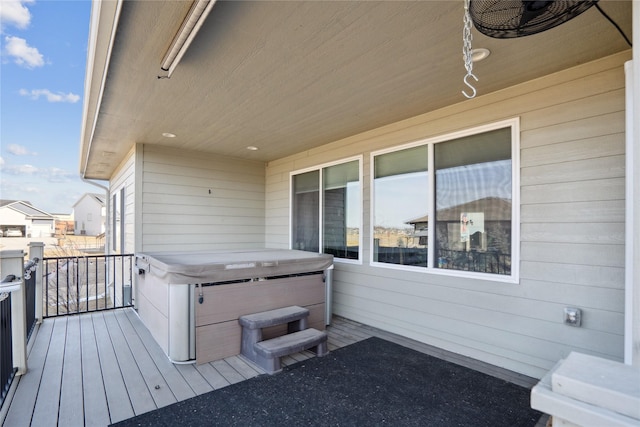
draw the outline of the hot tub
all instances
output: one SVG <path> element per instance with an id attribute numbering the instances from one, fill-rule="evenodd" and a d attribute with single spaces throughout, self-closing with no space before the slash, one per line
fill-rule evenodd
<path id="1" fill-rule="evenodd" d="M 266 250 L 259 250 L 159 253 L 140 253 L 135 256 L 138 273 L 136 306 L 139 316 L 168 357 L 175 362 L 183 362 L 195 360 L 198 364 L 240 354 L 241 330 L 237 319 L 243 315 L 294 305 L 310 309 L 309 326 L 321 330 L 331 321 L 331 276 L 333 265 L 333 256 L 294 250 Z M 279 328 L 264 331 L 266 337 L 283 333 Z"/>

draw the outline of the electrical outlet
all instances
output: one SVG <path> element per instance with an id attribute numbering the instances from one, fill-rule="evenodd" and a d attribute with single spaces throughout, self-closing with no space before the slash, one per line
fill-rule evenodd
<path id="1" fill-rule="evenodd" d="M 579 308 L 571 307 L 564 307 L 564 323 L 571 326 L 577 327 L 581 326 L 581 311 Z"/>

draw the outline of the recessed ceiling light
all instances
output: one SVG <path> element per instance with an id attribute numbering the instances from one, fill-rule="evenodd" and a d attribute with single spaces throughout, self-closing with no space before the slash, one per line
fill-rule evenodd
<path id="1" fill-rule="evenodd" d="M 471 58 L 473 63 L 481 61 L 485 59 L 489 56 L 491 52 L 488 49 L 484 48 L 476 48 L 471 50 Z"/>
<path id="2" fill-rule="evenodd" d="M 162 133 L 162 136 L 168 138 L 175 138 L 176 136 L 175 134 L 167 132 Z"/>
<path id="3" fill-rule="evenodd" d="M 254 146 L 247 146 L 246 149 L 252 151 L 257 151 L 258 149 L 258 147 Z"/>

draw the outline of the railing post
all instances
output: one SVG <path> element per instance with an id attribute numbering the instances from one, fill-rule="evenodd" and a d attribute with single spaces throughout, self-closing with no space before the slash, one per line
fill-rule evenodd
<path id="1" fill-rule="evenodd" d="M 43 280 L 43 270 L 44 244 L 43 242 L 29 242 L 29 252 L 31 261 L 37 257 L 40 261 L 37 265 L 35 283 L 36 288 L 35 297 L 35 309 L 37 324 L 41 324 L 43 320 L 43 288 L 42 284 Z"/>
<path id="2" fill-rule="evenodd" d="M 3 278 L 9 275 L 16 275 L 16 280 L 14 283 L 18 286 L 12 286 L 9 290 L 12 292 L 11 297 L 13 354 L 13 358 L 14 364 L 17 369 L 17 375 L 21 375 L 27 372 L 26 331 L 26 295 L 24 287 L 24 251 L 20 250 L 8 250 L 6 251 L 0 251 L 0 276 Z"/>

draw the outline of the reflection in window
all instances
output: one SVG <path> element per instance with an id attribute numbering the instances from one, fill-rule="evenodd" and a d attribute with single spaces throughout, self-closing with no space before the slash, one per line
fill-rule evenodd
<path id="1" fill-rule="evenodd" d="M 512 183 L 511 137 L 511 128 L 505 128 L 436 144 L 434 156 L 435 162 L 436 213 L 435 236 L 435 262 L 437 268 L 491 273 L 507 275 L 511 275 Z"/>
<path id="2" fill-rule="evenodd" d="M 313 252 L 321 252 L 331 254 L 338 258 L 351 259 L 359 259 L 361 216 L 361 190 L 359 161 L 356 160 L 292 176 L 292 248 Z M 322 222 L 320 222 L 320 212 L 322 212 Z"/>
<path id="3" fill-rule="evenodd" d="M 319 252 L 319 170 L 313 171 L 293 176 L 293 193 L 292 238 L 292 248 L 302 250 L 313 252 Z"/>
<path id="4" fill-rule="evenodd" d="M 374 161 L 374 189 L 373 261 L 392 264 L 422 266 L 427 267 L 428 207 L 428 147 L 424 145 L 375 156 Z"/>
<path id="5" fill-rule="evenodd" d="M 360 234 L 360 188 L 358 160 L 329 167 L 323 169 L 323 253 L 330 254 L 340 258 L 351 259 L 358 259 Z"/>

